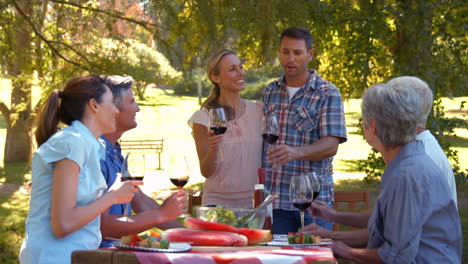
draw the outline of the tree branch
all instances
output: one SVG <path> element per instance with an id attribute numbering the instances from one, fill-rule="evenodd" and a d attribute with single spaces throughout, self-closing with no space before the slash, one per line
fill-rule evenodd
<path id="1" fill-rule="evenodd" d="M 84 6 L 71 2 L 59 0 L 49 0 L 52 2 L 72 6 L 77 8 L 100 13 L 116 18 L 128 21 L 139 25 L 150 31 L 152 27 L 156 27 L 158 28 L 165 29 L 158 24 L 150 22 L 134 19 L 125 15 L 124 13 L 118 11 L 106 10 L 89 7 Z"/>
<path id="2" fill-rule="evenodd" d="M 82 54 L 72 46 L 66 43 L 57 41 L 47 40 L 50 43 L 54 43 L 58 45 L 62 45 L 76 53 L 79 57 L 83 58 L 88 64 L 92 64 L 91 63 L 86 56 Z"/>
<path id="3" fill-rule="evenodd" d="M 37 29 L 34 24 L 28 17 L 16 2 L 15 0 L 14 3 L 15 7 L 25 20 L 31 27 L 36 35 L 45 42 L 54 53 L 61 58 L 67 62 L 79 67 L 81 67 L 89 71 L 90 69 L 87 67 L 77 62 L 73 61 L 70 60 L 65 57 L 41 34 Z"/>
<path id="4" fill-rule="evenodd" d="M 8 125 L 10 124 L 10 116 L 11 112 L 10 110 L 2 100 L 0 100 L 0 111 Z"/>

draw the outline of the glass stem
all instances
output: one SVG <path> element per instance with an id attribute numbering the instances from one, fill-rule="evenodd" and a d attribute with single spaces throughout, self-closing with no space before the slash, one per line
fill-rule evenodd
<path id="1" fill-rule="evenodd" d="M 124 213 L 124 219 L 127 220 L 128 220 L 128 216 L 129 204 L 131 203 L 127 203 L 125 204 Z"/>

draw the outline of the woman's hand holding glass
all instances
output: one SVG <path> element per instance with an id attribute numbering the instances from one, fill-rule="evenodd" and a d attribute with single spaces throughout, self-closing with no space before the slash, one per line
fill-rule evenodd
<path id="1" fill-rule="evenodd" d="M 143 185 L 143 182 L 139 180 L 125 181 L 123 182 L 120 180 L 121 176 L 119 172 L 115 181 L 111 187 L 109 189 L 107 193 L 115 195 L 114 196 L 114 204 L 121 204 L 131 202 L 134 196 L 134 192 L 138 192 L 139 188 L 138 187 L 139 185 Z"/>
<path id="2" fill-rule="evenodd" d="M 226 132 L 227 128 L 227 118 L 225 113 L 224 108 L 215 108 L 209 110 L 209 127 L 213 132 L 209 134 L 212 135 L 222 135 Z M 211 137 L 211 142 L 209 140 L 209 144 L 211 143 L 211 146 L 214 146 L 219 148 L 219 152 L 220 160 L 223 160 L 224 156 L 222 147 L 220 146 L 220 142 L 222 138 L 223 137 L 214 137 L 212 136 L 208 138 L 210 139 Z"/>
<path id="3" fill-rule="evenodd" d="M 208 149 L 217 150 L 219 149 L 223 138 L 223 134 L 220 134 L 216 135 L 212 129 L 208 130 Z"/>

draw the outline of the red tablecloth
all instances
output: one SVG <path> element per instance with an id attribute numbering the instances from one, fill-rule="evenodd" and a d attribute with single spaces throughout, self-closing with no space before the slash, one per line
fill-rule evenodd
<path id="1" fill-rule="evenodd" d="M 198 252 L 193 250 L 182 253 L 161 253 L 145 252 L 131 251 L 138 259 L 143 264 L 149 263 L 180 264 L 199 264 L 197 263 L 208 264 L 268 264 L 272 263 L 293 264 L 306 264 L 316 260 L 328 260 L 332 263 L 337 263 L 330 248 L 326 246 L 312 246 L 309 248 L 303 248 L 283 247 L 280 249 L 253 251 L 243 251 L 239 247 L 239 251 L 221 252 Z"/>

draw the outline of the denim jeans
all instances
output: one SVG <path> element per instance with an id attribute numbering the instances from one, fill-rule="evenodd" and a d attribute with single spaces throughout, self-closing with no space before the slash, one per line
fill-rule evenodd
<path id="1" fill-rule="evenodd" d="M 279 209 L 273 209 L 273 225 L 272 230 L 273 234 L 286 234 L 289 232 L 297 232 L 300 227 L 301 229 L 301 223 L 300 212 L 295 210 L 296 211 Z M 332 226 L 332 223 L 323 220 L 315 217 L 315 222 L 316 224 L 325 228 L 331 230 Z M 309 224 L 313 223 L 313 218 L 309 214 L 307 209 L 304 213 L 304 224 L 305 226 Z"/>

